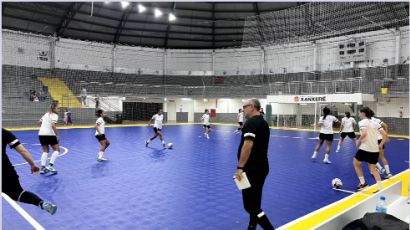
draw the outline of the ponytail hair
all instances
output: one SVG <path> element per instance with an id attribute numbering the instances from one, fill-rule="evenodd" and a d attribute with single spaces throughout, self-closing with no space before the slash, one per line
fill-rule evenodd
<path id="1" fill-rule="evenodd" d="M 330 109 L 326 107 L 324 108 L 323 109 L 324 116 L 323 119 L 326 119 L 326 116 L 330 114 Z"/>

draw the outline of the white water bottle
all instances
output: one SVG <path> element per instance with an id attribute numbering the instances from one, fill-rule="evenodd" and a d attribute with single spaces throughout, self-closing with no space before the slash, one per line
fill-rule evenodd
<path id="1" fill-rule="evenodd" d="M 385 196 L 380 196 L 378 203 L 376 207 L 376 212 L 381 213 L 386 213 L 387 211 L 386 203 L 386 199 Z"/>

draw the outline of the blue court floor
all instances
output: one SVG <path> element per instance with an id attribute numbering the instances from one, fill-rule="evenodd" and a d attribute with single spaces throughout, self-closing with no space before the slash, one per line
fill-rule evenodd
<path id="1" fill-rule="evenodd" d="M 159 139 L 151 142 L 149 147 L 145 147 L 144 141 L 153 134 L 152 127 L 134 127 L 106 128 L 106 136 L 112 142 L 105 155 L 109 162 L 97 162 L 96 157 L 100 145 L 94 137 L 95 129 L 82 129 L 60 130 L 61 135 L 60 140 L 62 156 L 56 160 L 57 175 L 31 175 L 27 164 L 19 165 L 25 161 L 13 150 L 7 151 L 20 177 L 21 183 L 25 189 L 34 192 L 58 205 L 58 212 L 53 216 L 31 205 L 18 203 L 47 229 L 172 229 L 179 230 L 208 229 L 235 230 L 246 229 L 248 217 L 243 208 L 241 194 L 237 189 L 232 178 L 237 164 L 237 148 L 241 137 L 232 132 L 237 128 L 233 126 L 213 126 L 214 131 L 210 133 L 210 140 L 204 139 L 202 125 L 165 126 L 163 130 L 166 142 L 174 143 L 174 149 L 163 149 Z M 269 150 L 270 172 L 264 187 L 263 208 L 276 228 L 295 219 L 341 199 L 349 195 L 331 189 L 331 180 L 336 177 L 341 178 L 344 184 L 344 189 L 354 190 L 358 183 L 352 164 L 356 150 L 353 141 L 346 140 L 339 153 L 335 153 L 337 139 L 333 143 L 333 147 L 330 159 L 333 163 L 329 165 L 322 163 L 324 147 L 320 151 L 317 162 L 312 162 L 310 158 L 317 141 L 313 139 L 318 135 L 312 132 L 296 131 L 272 130 Z M 396 174 L 408 168 L 409 152 L 409 139 L 391 138 L 386 147 L 386 153 L 392 172 Z M 15 131 L 14 133 L 32 153 L 35 159 L 40 159 L 41 152 L 36 131 Z M 363 166 L 367 182 L 371 185 L 375 183 L 366 166 Z M 13 218 L 10 209 L 3 208 L 3 218 Z M 26 229 L 27 224 L 15 222 L 15 229 Z"/>

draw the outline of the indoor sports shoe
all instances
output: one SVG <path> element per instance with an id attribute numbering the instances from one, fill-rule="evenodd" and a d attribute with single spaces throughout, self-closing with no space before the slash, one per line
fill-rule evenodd
<path id="1" fill-rule="evenodd" d="M 356 189 L 357 191 L 361 191 L 368 187 L 368 184 L 366 183 L 362 184 L 359 184 L 357 188 Z"/>
<path id="2" fill-rule="evenodd" d="M 57 170 L 53 167 L 55 166 L 49 165 L 45 168 L 47 168 L 49 172 L 53 174 L 57 174 Z"/>
<path id="3" fill-rule="evenodd" d="M 145 141 L 145 146 L 148 147 L 149 142 L 147 141 Z"/>
<path id="4" fill-rule="evenodd" d="M 331 164 L 333 162 L 329 161 L 331 160 L 325 159 L 324 158 L 323 163 L 327 164 Z"/>
<path id="5" fill-rule="evenodd" d="M 391 178 L 393 175 L 390 173 L 388 174 L 383 178 L 387 179 Z"/>
<path id="6" fill-rule="evenodd" d="M 106 161 L 109 159 L 102 157 L 98 157 L 97 160 L 100 161 Z"/>
<path id="7" fill-rule="evenodd" d="M 50 171 L 46 168 L 48 167 L 42 166 L 41 165 L 40 174 L 45 174 L 49 172 Z"/>
<path id="8" fill-rule="evenodd" d="M 52 215 L 54 215 L 57 209 L 57 206 L 55 205 L 50 202 L 45 201 L 41 204 L 41 208 L 46 211 L 48 212 Z"/>
<path id="9" fill-rule="evenodd" d="M 380 169 L 376 167 L 377 172 L 381 175 L 382 175 L 387 172 L 386 171 L 384 168 L 382 168 Z"/>

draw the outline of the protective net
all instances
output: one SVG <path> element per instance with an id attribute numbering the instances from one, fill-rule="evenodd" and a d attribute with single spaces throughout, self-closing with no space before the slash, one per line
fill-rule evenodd
<path id="1" fill-rule="evenodd" d="M 109 123 L 135 123 L 146 122 L 160 108 L 164 108 L 166 120 L 178 122 L 198 121 L 204 109 L 216 109 L 217 117 L 212 121 L 235 123 L 237 112 L 244 98 L 265 98 L 269 95 L 297 95 L 368 94 L 371 98 L 363 104 L 372 107 L 378 116 L 398 129 L 391 131 L 398 134 L 408 134 L 408 82 L 409 75 L 408 64 L 409 57 L 408 16 L 405 3 L 396 2 L 378 3 L 351 2 L 347 3 L 333 3 L 322 2 L 305 4 L 301 6 L 247 18 L 244 23 L 243 47 L 237 48 L 210 50 L 168 50 L 101 43 L 43 36 L 7 30 L 3 30 L 3 63 L 2 67 L 3 127 L 36 127 L 39 119 L 47 110 L 51 101 L 58 101 L 61 108 L 60 122 L 69 121 L 62 119 L 70 114 L 73 125 L 85 124 L 92 125 L 96 119 L 96 109 L 104 109 L 107 113 Z M 269 122 L 279 127 L 313 127 L 315 110 L 311 105 L 299 104 L 297 109 L 272 111 Z M 352 106 L 340 102 L 333 106 L 339 117 Z M 297 118 L 299 112 L 304 115 Z"/>

